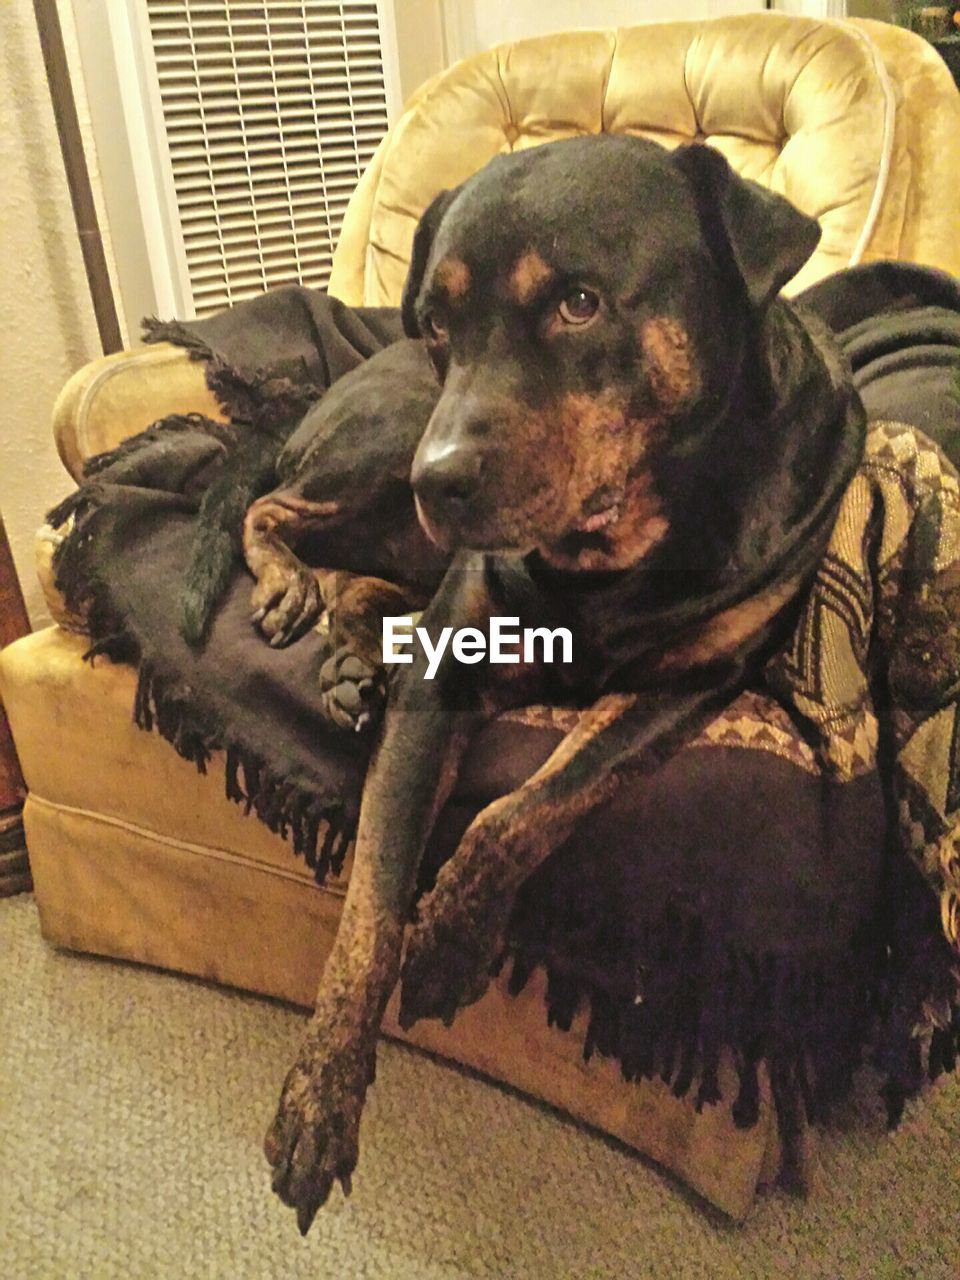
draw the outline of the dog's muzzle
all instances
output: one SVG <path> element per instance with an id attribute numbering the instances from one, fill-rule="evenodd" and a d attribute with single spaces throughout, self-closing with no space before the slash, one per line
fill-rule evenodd
<path id="1" fill-rule="evenodd" d="M 447 445 L 437 449 L 417 453 L 411 473 L 411 482 L 421 511 L 430 526 L 441 526 L 454 531 L 468 524 L 473 505 L 479 494 L 484 467 L 482 449 L 466 446 Z"/>

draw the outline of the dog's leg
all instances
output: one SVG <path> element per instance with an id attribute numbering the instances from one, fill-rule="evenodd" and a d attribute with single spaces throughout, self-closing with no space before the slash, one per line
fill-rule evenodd
<path id="1" fill-rule="evenodd" d="M 344 729 L 360 730 L 378 714 L 386 695 L 386 676 L 383 660 L 383 621 L 386 616 L 408 616 L 413 602 L 411 595 L 403 589 L 380 578 L 357 575 L 342 571 L 317 572 L 326 609 L 330 655 L 320 667 L 320 681 L 323 706 L 329 718 Z"/>
<path id="2" fill-rule="evenodd" d="M 296 1208 L 299 1227 L 304 1234 L 338 1178 L 347 1192 L 357 1157 L 360 1116 L 367 1088 L 374 1078 L 376 1043 L 384 1008 L 398 977 L 404 928 L 409 916 L 419 862 L 435 817 L 452 787 L 461 754 L 482 712 L 477 699 L 473 709 L 456 710 L 463 702 L 447 684 L 442 668 L 435 680 L 425 681 L 426 659 L 419 658 L 392 684 L 382 735 L 369 769 L 363 796 L 353 869 L 334 947 L 326 963 L 314 1014 L 296 1061 L 283 1086 L 278 1112 L 265 1140 L 265 1153 L 274 1170 L 273 1186 L 284 1202 Z M 456 578 L 450 602 L 442 587 L 429 612 L 434 619 L 480 623 L 489 612 L 477 575 Z M 453 675 L 463 680 L 462 668 Z"/>
<path id="3" fill-rule="evenodd" d="M 420 856 L 435 812 L 450 789 L 465 737 L 435 725 L 429 736 L 397 721 L 388 711 L 382 744 L 368 776 L 349 887 L 334 946 L 327 960 L 314 1014 L 294 1064 L 284 1082 L 277 1113 L 265 1139 L 264 1151 L 273 1169 L 273 1188 L 285 1203 L 296 1209 L 299 1228 L 304 1235 L 338 1179 L 347 1195 L 358 1156 L 360 1119 L 367 1089 L 374 1079 L 376 1044 L 384 1009 L 398 977 L 404 926 L 410 908 Z"/>
<path id="4" fill-rule="evenodd" d="M 452 859 L 441 870 L 434 888 L 419 906 L 418 921 L 409 938 L 404 962 L 400 1023 L 408 1028 L 421 1017 L 438 1017 L 450 1024 L 458 1009 L 478 999 L 488 986 L 491 970 L 503 953 L 516 890 L 570 835 L 579 822 L 612 796 L 625 776 L 653 769 L 681 746 L 738 688 L 742 677 L 733 671 L 712 687 L 671 693 L 609 694 L 590 708 L 540 769 L 518 790 L 493 802 L 472 822 Z"/>
<path id="5" fill-rule="evenodd" d="M 340 728 L 360 730 L 376 716 L 385 698 L 385 675 L 382 658 L 383 617 L 406 615 L 415 601 L 404 589 L 379 578 L 338 570 L 314 569 L 302 563 L 290 546 L 310 528 L 317 528 L 340 513 L 337 502 L 314 503 L 280 489 L 252 503 L 244 524 L 244 555 L 257 582 L 252 594 L 253 619 L 274 648 L 291 643 L 315 624 L 326 609 L 330 652 L 320 671 L 322 705 L 329 719 Z"/>
<path id="6" fill-rule="evenodd" d="M 317 575 L 295 555 L 290 545 L 310 528 L 321 525 L 338 514 L 337 502 L 313 503 L 286 491 L 278 490 L 259 498 L 249 509 L 244 522 L 243 547 L 247 564 L 256 581 L 251 600 L 254 621 L 275 648 L 298 638 L 316 622 L 324 603 Z"/>

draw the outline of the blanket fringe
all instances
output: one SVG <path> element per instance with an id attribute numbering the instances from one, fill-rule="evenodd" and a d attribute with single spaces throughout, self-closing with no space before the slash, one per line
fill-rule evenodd
<path id="1" fill-rule="evenodd" d="M 144 343 L 149 344 L 167 342 L 180 347 L 187 351 L 191 359 L 196 361 L 213 359 L 214 352 L 203 339 L 184 324 L 178 320 L 163 321 L 156 317 L 148 316 L 143 319 L 141 327 L 141 336 Z"/>
<path id="2" fill-rule="evenodd" d="M 324 388 L 310 380 L 303 361 L 287 362 L 252 371 L 241 371 L 214 355 L 209 361 L 206 372 L 207 386 L 234 421 L 249 423 L 259 430 L 284 438 L 324 393 Z"/>
<path id="3" fill-rule="evenodd" d="M 342 802 L 321 798 L 271 771 L 260 757 L 199 723 L 194 710 L 194 698 L 190 688 L 163 675 L 154 664 L 140 660 L 133 718 L 140 729 L 155 730 L 204 775 L 214 751 L 225 751 L 225 794 L 230 800 L 243 806 L 246 814 L 254 813 L 270 830 L 291 843 L 295 855 L 303 857 L 318 884 L 324 883 L 328 875 L 340 876 L 357 818 Z"/>
<path id="4" fill-rule="evenodd" d="M 310 376 L 305 359 L 301 357 L 276 362 L 259 369 L 241 369 L 227 361 L 210 347 L 206 341 L 180 321 L 164 321 L 148 316 L 142 323 L 142 336 L 145 343 L 169 342 L 185 350 L 192 360 L 206 362 L 205 378 L 209 388 L 224 410 L 234 422 L 248 424 L 269 432 L 286 434 L 323 395 L 325 388 Z"/>
<path id="5" fill-rule="evenodd" d="M 899 1122 L 906 1104 L 926 1082 L 954 1069 L 960 1056 L 960 982 L 955 957 L 932 920 L 921 920 L 917 944 L 906 962 L 871 938 L 858 937 L 841 964 L 836 956 L 801 961 L 770 954 L 757 959 L 728 942 L 710 940 L 702 920 L 673 903 L 646 932 L 640 948 L 645 958 L 632 981 L 611 986 L 611 974 L 598 967 L 595 977 L 582 962 L 515 939 L 510 955 L 509 993 L 520 994 L 536 967 L 546 970 L 546 1023 L 569 1032 L 578 1011 L 587 1006 L 584 1060 L 595 1054 L 617 1060 L 625 1081 L 660 1078 L 679 1099 L 694 1091 L 695 1110 L 721 1102 L 720 1065 L 723 1049 L 731 1050 L 737 1081 L 731 1112 L 738 1128 L 752 1127 L 760 1117 L 760 1066 L 767 1066 L 778 1122 L 785 1127 L 828 1121 L 837 1104 L 849 1094 L 855 1073 L 868 1055 L 886 1077 L 881 1090 L 891 1128 Z M 930 1026 L 931 999 L 941 1011 L 939 1025 Z M 917 901 L 931 910 L 928 893 Z"/>
<path id="6" fill-rule="evenodd" d="M 45 520 L 53 529 L 61 528 L 72 518 L 92 513 L 98 505 L 99 493 L 97 482 L 140 485 L 156 459 L 161 457 L 168 467 L 173 463 L 169 443 L 171 438 L 195 434 L 207 453 L 205 458 L 199 451 L 187 456 L 180 479 L 184 493 L 190 486 L 193 471 L 208 463 L 210 454 L 221 454 L 236 445 L 239 431 L 231 424 L 220 422 L 197 413 L 172 415 L 152 424 L 141 432 L 124 440 L 114 448 L 91 457 L 84 462 L 84 484 L 48 511 Z"/>
<path id="7" fill-rule="evenodd" d="M 87 552 L 94 543 L 93 533 L 99 510 L 94 489 L 83 489 L 72 504 L 73 528 L 57 549 L 53 560 L 56 582 L 70 611 L 85 617 L 92 642 L 84 657 L 90 662 L 101 656 L 133 667 L 138 671 L 132 718 L 141 729 L 158 732 L 184 758 L 205 774 L 214 751 L 226 752 L 225 793 L 230 800 L 243 805 L 247 813 L 253 812 L 274 832 L 292 843 L 295 854 L 304 858 L 319 884 L 329 875 L 340 875 L 355 828 L 357 816 L 355 805 L 319 795 L 276 774 L 256 754 L 231 741 L 226 733 L 196 709 L 193 692 L 187 684 L 166 674 L 157 662 L 146 659 L 138 642 L 112 605 L 108 586 L 98 576 Z"/>

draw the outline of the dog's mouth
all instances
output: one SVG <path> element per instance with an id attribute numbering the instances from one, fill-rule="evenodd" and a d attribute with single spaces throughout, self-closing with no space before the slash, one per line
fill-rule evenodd
<path id="1" fill-rule="evenodd" d="M 600 532 L 617 523 L 621 515 L 621 504 L 617 502 L 612 504 L 600 511 L 585 517 L 576 525 L 574 531 L 578 533 L 595 533 Z"/>
<path id="2" fill-rule="evenodd" d="M 489 499 L 477 503 L 475 509 L 456 513 L 459 518 L 453 519 L 441 510 L 435 511 L 415 493 L 414 498 L 418 521 L 429 539 L 439 548 L 447 552 L 458 549 L 523 557 L 542 542 L 541 530 L 557 523 L 556 500 L 552 489 L 545 485 L 528 493 L 521 507 L 503 505 L 493 511 Z"/>
<path id="3" fill-rule="evenodd" d="M 416 513 L 420 526 L 431 542 L 442 551 L 447 552 L 451 551 L 455 545 L 453 539 L 443 527 L 431 519 L 419 497 L 415 493 L 414 500 Z"/>
<path id="4" fill-rule="evenodd" d="M 626 512 L 628 495 L 622 486 L 605 484 L 590 494 L 583 504 L 578 518 L 558 537 L 543 539 L 530 532 L 526 538 L 506 535 L 506 530 L 487 531 L 486 536 L 468 536 L 463 528 L 455 531 L 433 518 L 417 496 L 416 501 L 417 516 L 424 531 L 435 545 L 448 552 L 459 546 L 468 546 L 473 550 L 522 555 L 538 546 L 550 545 L 564 548 L 575 553 L 591 548 L 598 551 L 608 545 L 607 540 Z"/>
<path id="5" fill-rule="evenodd" d="M 616 524 L 621 517 L 624 498 L 623 492 L 610 485 L 604 485 L 592 493 L 583 504 L 583 510 L 580 520 L 573 526 L 572 533 L 583 534 L 591 534 L 603 531 Z"/>
<path id="6" fill-rule="evenodd" d="M 564 535 L 540 550 L 546 560 L 556 568 L 577 571 L 606 571 L 629 569 L 640 563 L 667 534 L 670 525 L 653 489 L 651 477 L 645 473 L 622 484 L 605 484 L 590 494 Z"/>
<path id="7" fill-rule="evenodd" d="M 433 520 L 419 498 L 415 496 L 415 506 L 418 520 L 424 532 L 432 543 L 443 552 L 449 553 L 459 548 L 479 552 L 492 552 L 502 555 L 511 555 L 522 556 L 534 547 L 534 543 L 531 539 L 528 544 L 513 537 L 492 533 L 485 536 L 465 534 L 462 529 L 455 529 Z"/>

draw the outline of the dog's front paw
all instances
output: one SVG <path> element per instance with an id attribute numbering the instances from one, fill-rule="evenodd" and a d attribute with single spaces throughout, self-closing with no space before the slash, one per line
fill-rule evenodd
<path id="1" fill-rule="evenodd" d="M 492 974 L 504 951 L 514 897 L 483 881 L 465 884 L 450 872 L 452 864 L 442 870 L 434 890 L 421 905 L 418 918 L 408 940 L 403 967 L 399 1020 L 405 1030 L 422 1018 L 439 1018 L 449 1027 L 459 1009 L 477 1001 L 486 991 Z"/>
<path id="2" fill-rule="evenodd" d="M 264 1141 L 264 1152 L 273 1170 L 272 1187 L 283 1202 L 296 1210 L 299 1231 L 305 1236 L 317 1213 L 327 1200 L 335 1181 L 339 1180 L 346 1196 L 351 1192 L 351 1177 L 358 1158 L 360 1120 L 366 1091 L 374 1072 L 375 1036 L 368 1041 L 358 1034 L 339 1037 L 314 1024 L 285 1082 L 277 1112 Z"/>
<path id="3" fill-rule="evenodd" d="M 338 648 L 322 665 L 319 674 L 322 706 L 327 717 L 339 727 L 358 732 L 375 722 L 383 706 L 386 696 L 386 680 L 384 668 L 370 663 L 355 653 L 349 645 Z"/>
<path id="4" fill-rule="evenodd" d="M 258 582 L 251 595 L 252 619 L 273 647 L 284 646 L 296 640 L 315 624 L 322 611 L 323 599 L 316 576 L 304 565 L 295 569 L 282 571 L 278 568 L 264 575 Z"/>

